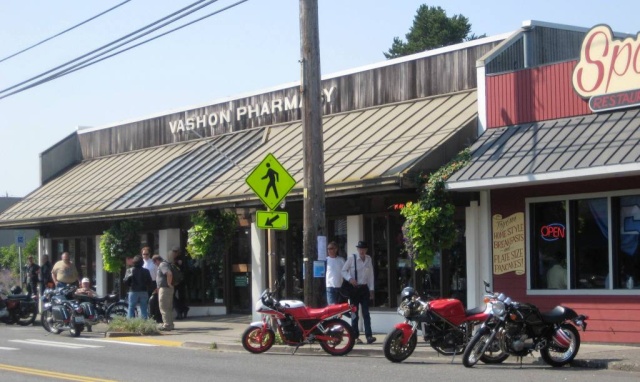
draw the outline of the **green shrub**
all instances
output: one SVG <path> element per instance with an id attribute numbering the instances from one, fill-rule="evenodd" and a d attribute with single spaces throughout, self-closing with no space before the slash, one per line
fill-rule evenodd
<path id="1" fill-rule="evenodd" d="M 108 331 L 115 332 L 127 332 L 134 333 L 142 335 L 150 335 L 159 334 L 156 321 L 152 319 L 133 318 L 131 319 L 123 317 L 117 316 L 108 324 Z"/>

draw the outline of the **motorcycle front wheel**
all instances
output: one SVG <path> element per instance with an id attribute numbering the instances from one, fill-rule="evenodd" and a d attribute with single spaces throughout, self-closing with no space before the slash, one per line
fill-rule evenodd
<path id="1" fill-rule="evenodd" d="M 326 330 L 326 335 L 327 335 L 333 338 L 328 341 L 321 341 L 320 345 L 324 351 L 333 356 L 342 356 L 347 354 L 354 348 L 355 340 L 351 326 L 343 320 L 339 319 L 334 319 L 326 322 L 323 325 Z"/>
<path id="2" fill-rule="evenodd" d="M 54 334 L 58 334 L 62 331 L 61 330 L 53 328 L 49 322 L 49 318 L 52 318 L 52 312 L 49 310 L 44 310 L 41 314 L 41 323 L 44 329 L 49 332 Z"/>
<path id="3" fill-rule="evenodd" d="M 562 323 L 559 328 L 572 340 L 568 348 L 562 348 L 557 345 L 550 338 L 548 346 L 540 350 L 542 359 L 548 364 L 554 367 L 561 367 L 571 362 L 577 354 L 580 347 L 580 338 L 578 330 L 572 325 L 567 323 Z"/>
<path id="4" fill-rule="evenodd" d="M 417 344 L 417 335 L 415 331 L 405 345 L 402 344 L 403 335 L 403 331 L 399 329 L 393 329 L 386 337 L 383 346 L 384 355 L 390 362 L 402 362 L 414 352 Z"/>
<path id="5" fill-rule="evenodd" d="M 30 311 L 26 311 L 22 313 L 18 319 L 17 323 L 22 326 L 25 326 L 32 325 L 35 321 L 37 317 L 37 310 L 34 305 L 33 309 L 30 309 Z"/>
<path id="6" fill-rule="evenodd" d="M 105 316 L 107 323 L 111 322 L 111 321 L 115 316 L 119 316 L 125 318 L 127 317 L 128 309 L 128 303 L 122 302 L 116 302 L 108 308 L 106 313 Z"/>
<path id="7" fill-rule="evenodd" d="M 242 344 L 244 349 L 252 353 L 257 354 L 262 353 L 270 349 L 273 345 L 275 341 L 275 333 L 270 328 L 263 332 L 262 328 L 258 327 L 250 326 L 244 332 L 242 336 Z"/>
<path id="8" fill-rule="evenodd" d="M 502 351 L 498 342 L 494 337 L 494 340 L 487 348 L 484 353 L 480 358 L 480 361 L 486 364 L 499 364 L 504 362 L 509 356 L 509 354 Z"/>
<path id="9" fill-rule="evenodd" d="M 467 345 L 464 351 L 462 359 L 464 366 L 469 368 L 474 366 L 483 356 L 483 349 L 485 345 L 489 340 L 491 336 L 491 332 L 483 333 L 482 331 L 478 331 L 472 338 Z"/>

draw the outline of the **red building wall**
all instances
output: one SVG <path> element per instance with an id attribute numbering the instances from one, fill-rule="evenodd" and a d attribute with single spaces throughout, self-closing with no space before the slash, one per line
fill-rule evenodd
<path id="1" fill-rule="evenodd" d="M 493 276 L 494 290 L 503 292 L 517 301 L 532 303 L 544 311 L 549 310 L 558 305 L 564 305 L 572 308 L 580 314 L 589 315 L 587 332 L 581 333 L 582 340 L 592 342 L 633 343 L 640 343 L 640 295 L 631 296 L 611 295 L 566 295 L 562 296 L 548 295 L 527 295 L 527 274 L 518 276 L 513 271 L 505 274 Z M 501 214 L 506 217 L 518 212 L 525 212 L 525 198 L 555 195 L 580 194 L 586 191 L 593 192 L 605 192 L 614 189 L 629 189 L 637 188 L 640 183 L 640 177 L 630 177 L 626 178 L 617 178 L 613 189 L 610 182 L 593 181 L 504 189 L 491 190 L 492 208 L 491 214 Z M 529 266 L 528 262 L 525 267 L 528 272 Z M 529 243 L 525 241 L 525 249 Z"/>
<path id="2" fill-rule="evenodd" d="M 571 82 L 572 73 L 578 61 L 569 61 L 561 63 L 490 76 L 486 77 L 487 127 L 492 128 L 580 115 L 591 114 L 587 101 L 578 96 L 573 89 Z"/>

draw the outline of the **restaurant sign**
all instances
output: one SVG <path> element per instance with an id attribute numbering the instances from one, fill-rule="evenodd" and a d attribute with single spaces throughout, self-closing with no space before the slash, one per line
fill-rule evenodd
<path id="1" fill-rule="evenodd" d="M 592 111 L 597 112 L 631 107 L 640 105 L 640 34 L 633 38 L 629 37 L 622 39 L 615 39 L 609 25 L 597 25 L 590 30 L 585 37 L 582 44 L 579 61 L 573 72 L 572 79 L 573 88 L 582 98 L 589 98 L 589 105 Z"/>

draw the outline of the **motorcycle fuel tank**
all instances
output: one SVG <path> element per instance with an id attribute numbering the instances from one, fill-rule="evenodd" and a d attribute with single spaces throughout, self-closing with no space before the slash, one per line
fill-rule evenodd
<path id="1" fill-rule="evenodd" d="M 463 323 L 466 319 L 465 310 L 462 302 L 456 299 L 437 299 L 429 302 L 429 306 L 432 311 L 441 317 L 449 321 L 455 325 L 459 325 Z"/>

